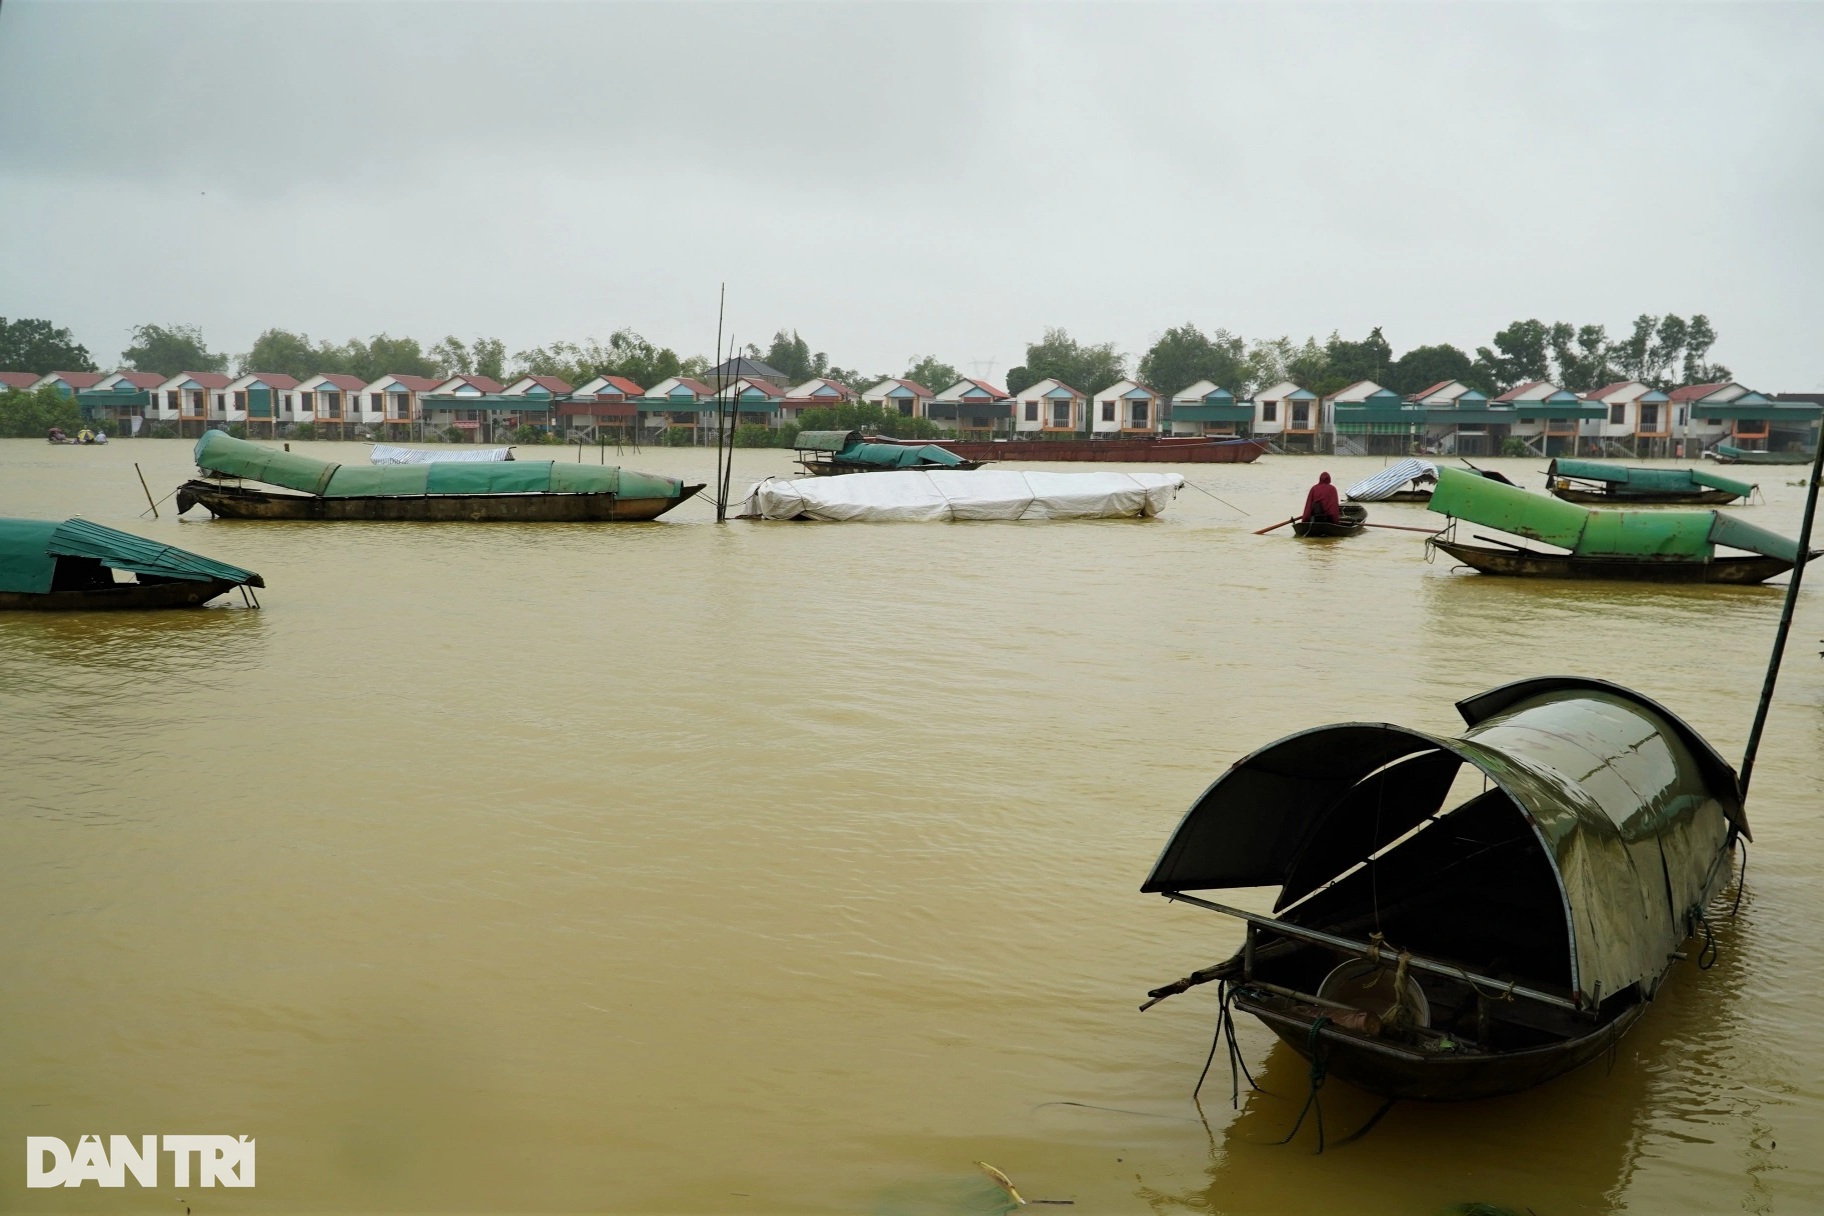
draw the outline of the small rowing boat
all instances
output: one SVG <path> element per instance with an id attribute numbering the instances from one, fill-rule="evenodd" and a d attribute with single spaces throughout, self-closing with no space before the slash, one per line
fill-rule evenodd
<path id="1" fill-rule="evenodd" d="M 1781 452 L 1741 448 L 1726 444 L 1720 444 L 1703 453 L 1704 457 L 1725 464 L 1799 465 L 1813 463 L 1812 453 L 1798 452 Z"/>
<path id="2" fill-rule="evenodd" d="M 1340 505 L 1341 520 L 1335 522 L 1316 519 L 1309 521 L 1293 521 L 1293 532 L 1296 537 L 1306 539 L 1338 538 L 1358 535 L 1364 530 L 1367 520 L 1366 508 L 1350 503 Z"/>
<path id="3" fill-rule="evenodd" d="M 1757 486 L 1728 478 L 1705 469 L 1658 469 L 1624 466 L 1602 462 L 1556 458 L 1547 467 L 1547 490 L 1554 496 L 1569 502 L 1590 505 L 1638 506 L 1643 505 L 1724 505 L 1750 496 Z"/>
<path id="4" fill-rule="evenodd" d="M 237 587 L 265 587 L 259 574 L 78 518 L 60 522 L 28 519 L 0 519 L 0 609 L 51 611 L 112 611 L 199 607 Z M 130 580 L 116 581 L 116 572 L 133 576 Z"/>
<path id="5" fill-rule="evenodd" d="M 197 441 L 195 459 L 206 478 L 188 481 L 176 492 L 179 514 L 199 504 L 217 516 L 230 519 L 318 521 L 347 520 L 501 522 L 628 522 L 653 520 L 699 492 L 704 486 L 618 468 L 557 461 L 444 462 L 383 466 L 338 464 L 235 439 L 219 430 L 209 430 Z M 244 479 L 283 489 L 286 493 L 241 484 Z"/>

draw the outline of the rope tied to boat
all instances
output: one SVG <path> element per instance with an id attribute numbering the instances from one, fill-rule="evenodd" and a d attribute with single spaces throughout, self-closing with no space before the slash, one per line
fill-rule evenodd
<path id="1" fill-rule="evenodd" d="M 1193 1102 L 1196 1103 L 1218 1046 L 1226 1039 L 1228 1056 L 1231 1068 L 1232 1109 L 1239 1110 L 1239 1078 L 1245 1075 L 1252 1090 L 1260 1090 L 1241 1055 L 1235 1030 L 1231 1003 L 1233 994 L 1226 980 L 1218 981 L 1219 1004 L 1217 1025 L 1211 1048 L 1193 1094 Z"/>
<path id="2" fill-rule="evenodd" d="M 1733 919 L 1739 910 L 1745 886 L 1745 878 L 1748 861 L 1748 845 L 1746 840 L 1737 838 L 1737 844 L 1741 851 L 1741 858 L 1735 896 L 1729 915 Z"/>
<path id="3" fill-rule="evenodd" d="M 1697 954 L 1696 961 L 1700 970 L 1707 971 L 1713 968 L 1718 960 L 1718 950 L 1712 926 L 1700 907 L 1694 911 L 1697 926 L 1703 931 L 1704 941 Z"/>
<path id="4" fill-rule="evenodd" d="M 1325 1145 L 1323 1119 L 1321 1107 L 1320 1092 L 1327 1078 L 1327 1063 L 1323 1055 L 1322 1030 L 1332 1020 L 1326 1015 L 1320 1015 L 1311 1025 L 1308 1036 L 1308 1045 L 1310 1057 L 1309 1088 L 1306 1101 L 1291 1129 L 1279 1144 L 1287 1144 L 1297 1135 L 1307 1114 L 1314 1110 L 1318 1139 L 1317 1155 L 1322 1155 Z"/>

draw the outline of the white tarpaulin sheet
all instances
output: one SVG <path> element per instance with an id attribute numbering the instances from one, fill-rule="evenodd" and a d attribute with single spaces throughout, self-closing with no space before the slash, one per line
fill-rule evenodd
<path id="1" fill-rule="evenodd" d="M 1181 474 L 1104 472 L 1082 473 L 986 470 L 900 470 L 789 480 L 767 479 L 750 488 L 739 513 L 749 518 L 879 522 L 896 521 L 1016 520 L 1139 517 L 1160 515 L 1185 482 Z"/>
<path id="2" fill-rule="evenodd" d="M 400 465 L 451 462 L 477 463 L 505 461 L 511 459 L 511 448 L 499 448 L 481 449 L 459 446 L 443 449 L 417 449 L 375 444 L 370 452 L 370 462 L 375 465 Z"/>
<path id="3" fill-rule="evenodd" d="M 1435 483 L 1437 476 L 1436 465 L 1417 459 L 1405 459 L 1388 467 L 1375 475 L 1349 486 L 1344 493 L 1349 500 L 1356 502 L 1370 502 L 1384 500 L 1417 479 L 1426 478 Z"/>

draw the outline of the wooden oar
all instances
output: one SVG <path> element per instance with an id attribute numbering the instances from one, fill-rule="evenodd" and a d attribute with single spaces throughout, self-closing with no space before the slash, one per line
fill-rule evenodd
<path id="1" fill-rule="evenodd" d="M 1253 535 L 1263 535 L 1293 523 L 1297 522 L 1297 517 L 1291 517 L 1286 520 L 1268 527 L 1254 531 Z"/>
<path id="2" fill-rule="evenodd" d="M 1432 529 L 1410 526 L 1380 524 L 1364 522 L 1364 526 L 1369 527 L 1420 532 L 1430 535 L 1437 535 L 1442 533 L 1443 529 Z"/>

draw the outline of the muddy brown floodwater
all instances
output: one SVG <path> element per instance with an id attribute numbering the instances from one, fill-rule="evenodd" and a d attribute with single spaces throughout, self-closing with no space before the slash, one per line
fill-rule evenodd
<path id="1" fill-rule="evenodd" d="M 650 526 L 271 524 L 146 518 L 133 461 L 162 495 L 191 472 L 187 442 L 143 440 L 90 449 L 0 441 L 0 514 L 92 518 L 261 571 L 265 610 L 0 617 L 0 1144 L 0 1207 L 13 1211 L 168 1209 L 171 1193 L 25 1190 L 17 1152 L 23 1135 L 230 1133 L 258 1138 L 254 1190 L 191 1192 L 201 1211 L 994 1212 L 1006 1203 L 972 1161 L 996 1164 L 1031 1198 L 1076 1199 L 1075 1211 L 1435 1213 L 1474 1200 L 1539 1214 L 1811 1211 L 1824 1191 L 1824 1061 L 1821 592 L 1805 595 L 1749 804 L 1756 834 L 1740 916 L 1721 925 L 1716 968 L 1684 967 L 1613 1058 L 1527 1095 L 1465 1106 L 1399 1105 L 1362 1141 L 1315 1156 L 1311 1130 L 1276 1148 L 1304 1097 L 1305 1064 L 1250 1020 L 1239 1035 L 1266 1093 L 1231 1112 L 1220 1060 L 1198 1113 L 1189 1096 L 1211 1040 L 1216 994 L 1205 988 L 1139 1014 L 1145 990 L 1229 953 L 1238 935 L 1224 919 L 1137 892 L 1183 809 L 1231 760 L 1280 735 L 1329 721 L 1367 718 L 1453 731 L 1453 700 L 1523 675 L 1581 673 L 1638 687 L 1740 756 L 1783 590 L 1504 582 L 1425 563 L 1422 536 L 1388 530 L 1323 545 L 1249 533 L 1294 509 L 1321 467 L 1347 485 L 1382 460 L 1269 458 L 1251 466 L 1185 466 L 1192 488 L 1158 521 L 875 526 L 715 523 L 699 501 Z M 1792 535 L 1802 507 L 1800 470 L 1754 469 L 1767 499 L 1742 515 Z M 707 451 L 646 449 L 627 466 L 707 481 Z M 1324 1109 L 1333 1140 L 1359 1124 L 1376 1103 L 1332 1081 Z M 790 468 L 784 452 L 739 452 L 737 483 Z M 1377 521 L 1426 525 L 1423 507 L 1376 506 Z M 1538 490 L 1542 461 L 1489 462 Z M 321 444 L 312 453 L 364 461 L 360 446 Z"/>

